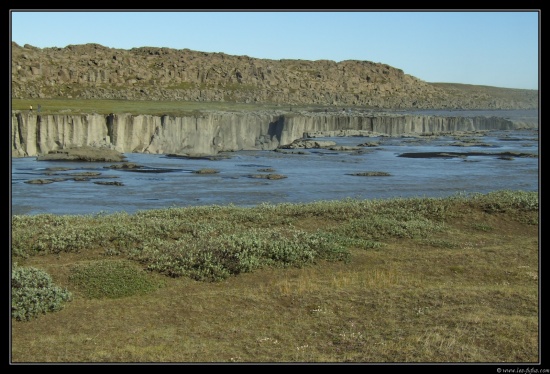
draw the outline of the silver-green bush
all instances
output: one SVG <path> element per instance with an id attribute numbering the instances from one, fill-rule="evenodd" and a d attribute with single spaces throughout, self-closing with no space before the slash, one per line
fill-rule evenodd
<path id="1" fill-rule="evenodd" d="M 20 267 L 16 265 L 12 269 L 11 281 L 12 297 L 11 302 L 12 318 L 21 321 L 28 321 L 34 319 L 40 315 L 61 310 L 64 306 L 64 303 L 71 300 L 72 294 L 67 290 L 57 286 L 53 283 L 50 275 L 43 271 L 32 267 Z"/>

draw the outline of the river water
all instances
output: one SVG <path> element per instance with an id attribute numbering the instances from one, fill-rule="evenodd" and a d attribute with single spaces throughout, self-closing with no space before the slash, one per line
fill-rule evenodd
<path id="1" fill-rule="evenodd" d="M 346 151 L 323 149 L 309 149 L 276 151 L 241 151 L 222 154 L 228 157 L 216 160 L 176 158 L 163 155 L 139 154 L 126 154 L 128 162 L 136 163 L 145 167 L 133 171 L 109 168 L 113 163 L 50 161 L 36 161 L 35 157 L 11 158 L 11 213 L 16 215 L 45 213 L 75 215 L 123 212 L 133 213 L 142 210 L 203 205 L 225 205 L 252 206 L 263 203 L 299 203 L 350 198 L 379 199 L 402 197 L 444 197 L 459 193 L 484 193 L 502 189 L 532 191 L 539 191 L 540 169 L 539 157 L 519 157 L 518 155 L 538 155 L 539 147 L 538 130 L 514 130 L 472 134 L 464 138 L 450 136 L 436 137 L 345 137 L 316 139 L 334 141 L 339 146 L 356 147 L 367 142 L 375 146 L 362 146 L 355 150 Z M 85 172 L 100 173 L 100 176 L 81 181 L 74 180 L 74 175 Z M 58 181 L 47 184 L 32 184 L 24 182 L 37 179 L 53 179 Z M 387 176 L 357 176 L 353 173 L 384 172 Z M 205 168 L 217 170 L 216 174 L 199 174 L 195 172 Z M 277 174 L 286 177 L 281 179 L 257 178 L 269 174 Z M 122 186 L 96 184 L 97 181 L 121 182 Z M 430 152 L 437 152 L 438 157 L 419 157 Z M 56 171 L 52 168 L 70 168 Z M 452 152 L 463 154 L 453 156 Z"/>

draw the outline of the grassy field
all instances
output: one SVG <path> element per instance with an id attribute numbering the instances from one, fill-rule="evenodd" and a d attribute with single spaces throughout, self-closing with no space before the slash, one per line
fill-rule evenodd
<path id="1" fill-rule="evenodd" d="M 75 99 L 12 99 L 11 106 L 12 110 L 23 111 L 28 111 L 31 105 L 35 113 L 40 104 L 42 115 L 67 113 L 65 114 L 85 114 L 96 113 L 100 114 L 121 113 L 129 113 L 135 115 L 168 115 L 179 116 L 192 115 L 198 112 L 211 110 L 228 111 L 246 111 L 269 110 L 297 111 L 300 110 L 324 110 L 325 107 L 308 105 L 298 106 L 285 106 L 274 104 L 252 104 L 229 102 L 196 102 L 174 101 L 163 101 L 111 100 Z M 326 107 L 330 110 L 336 110 L 336 107 Z"/>
<path id="2" fill-rule="evenodd" d="M 12 266 L 39 269 L 50 275 L 55 284 L 72 294 L 61 310 L 37 315 L 27 320 L 11 319 L 11 363 L 61 362 L 248 363 L 451 363 L 536 363 L 540 361 L 539 278 L 539 194 L 516 191 L 501 191 L 484 195 L 380 200 L 347 200 L 298 204 L 262 205 L 252 208 L 217 206 L 164 209 L 128 214 L 102 214 L 91 216 L 65 216 L 45 215 L 12 217 Z"/>

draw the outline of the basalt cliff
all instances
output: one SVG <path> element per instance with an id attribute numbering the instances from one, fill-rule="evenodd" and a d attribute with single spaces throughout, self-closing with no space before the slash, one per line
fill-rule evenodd
<path id="1" fill-rule="evenodd" d="M 336 114 L 304 112 L 291 115 L 275 112 L 225 112 L 213 111 L 194 116 L 181 117 L 121 114 L 102 115 L 98 114 L 80 115 L 41 115 L 20 112 L 12 114 L 12 157 L 34 156 L 73 146 L 90 146 L 110 148 L 123 153 L 148 153 L 163 154 L 210 155 L 225 151 L 254 150 L 272 150 L 286 146 L 308 134 L 323 132 L 335 135 L 358 134 L 363 136 L 378 135 L 395 136 L 493 130 L 531 129 L 537 128 L 536 121 L 521 121 L 495 117 L 477 116 L 473 117 L 429 116 L 407 114 L 369 113 L 360 112 Z"/>

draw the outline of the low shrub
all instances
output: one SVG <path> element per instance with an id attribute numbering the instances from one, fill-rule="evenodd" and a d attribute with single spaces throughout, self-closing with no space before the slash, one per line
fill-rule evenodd
<path id="1" fill-rule="evenodd" d="M 161 284 L 155 280 L 136 265 L 129 261 L 123 260 L 104 260 L 83 264 L 75 265 L 71 270 L 69 280 L 85 297 L 98 299 L 105 298 L 119 298 L 139 294 L 143 294 L 158 288 Z"/>
<path id="2" fill-rule="evenodd" d="M 29 321 L 36 318 L 40 315 L 61 310 L 64 306 L 64 304 L 72 299 L 72 294 L 67 290 L 57 286 L 53 282 L 49 274 L 39 269 L 31 267 L 20 267 L 16 265 L 12 268 L 11 281 L 11 289 L 12 293 L 11 304 L 11 310 L 12 318 L 21 321 Z"/>

